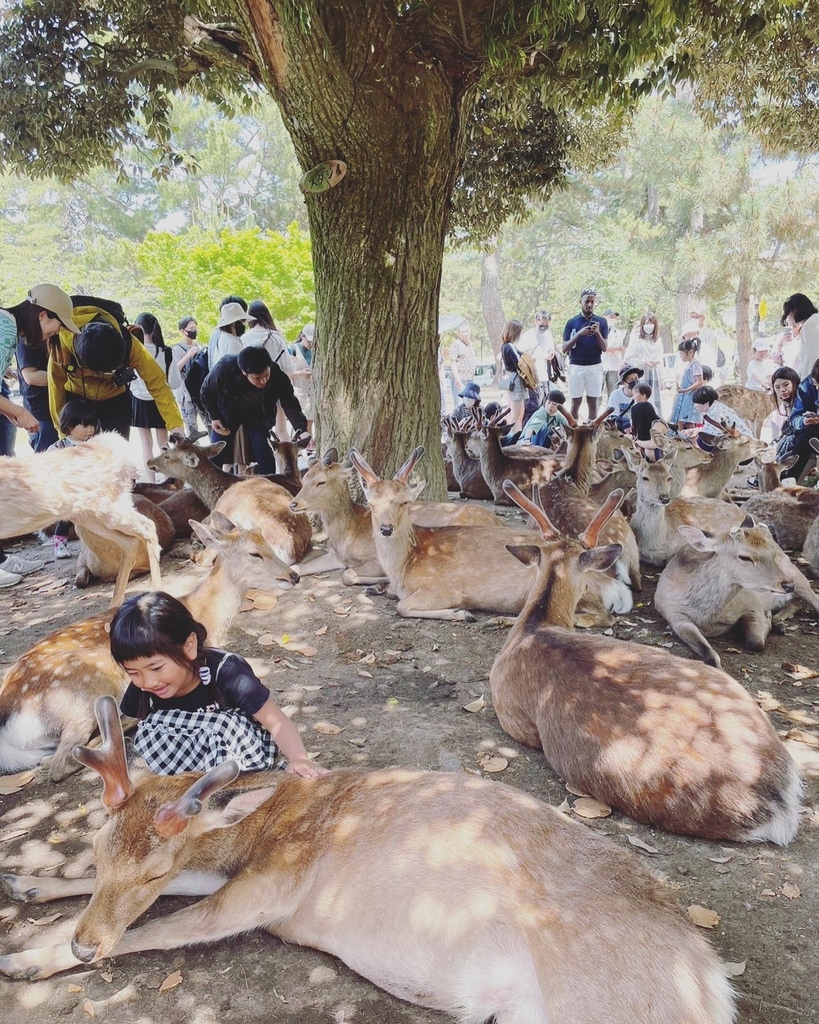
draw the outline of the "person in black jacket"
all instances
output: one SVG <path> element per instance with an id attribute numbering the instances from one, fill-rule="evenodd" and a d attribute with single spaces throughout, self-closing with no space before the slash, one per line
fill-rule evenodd
<path id="1" fill-rule="evenodd" d="M 211 437 L 212 441 L 225 440 L 226 446 L 219 458 L 220 464 L 233 462 L 233 441 L 238 428 L 245 428 L 253 455 L 261 473 L 275 473 L 275 460 L 267 440 L 268 432 L 275 422 L 279 402 L 295 432 L 294 441 L 307 436 L 307 422 L 288 377 L 271 359 L 269 353 L 263 348 L 252 346 L 244 349 L 237 355 L 223 357 L 205 379 L 201 389 L 202 404 L 211 422 Z"/>

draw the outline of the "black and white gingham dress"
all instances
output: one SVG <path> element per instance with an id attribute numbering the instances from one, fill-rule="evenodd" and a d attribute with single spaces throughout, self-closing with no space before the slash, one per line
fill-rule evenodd
<path id="1" fill-rule="evenodd" d="M 171 709 L 156 710 L 138 723 L 134 743 L 135 749 L 153 773 L 167 775 L 173 775 L 191 771 L 206 771 L 228 759 L 236 760 L 241 770 L 261 770 L 286 766 L 285 762 L 276 763 L 278 748 L 270 733 L 238 707 L 190 711 Z M 211 685 L 211 671 L 207 666 L 199 669 L 203 684 Z M 214 684 L 218 679 L 219 671 L 231 655 L 226 655 L 219 663 L 213 676 Z"/>

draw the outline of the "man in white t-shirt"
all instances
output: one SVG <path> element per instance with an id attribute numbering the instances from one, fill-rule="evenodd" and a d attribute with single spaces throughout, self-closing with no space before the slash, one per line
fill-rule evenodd
<path id="1" fill-rule="evenodd" d="M 554 339 L 551 329 L 551 315 L 546 309 L 540 309 L 535 316 L 535 327 L 522 333 L 519 340 L 518 346 L 521 353 L 526 352 L 530 353 L 535 363 L 540 384 L 548 388 L 548 384 L 558 379 L 565 379 L 562 375 L 562 368 L 557 356 Z"/>
<path id="2" fill-rule="evenodd" d="M 610 309 L 603 314 L 609 326 L 608 342 L 606 351 L 602 353 L 601 360 L 604 373 L 604 385 L 606 396 L 610 396 L 619 386 L 619 372 L 623 362 L 625 350 L 625 333 L 619 326 L 619 313 Z"/>

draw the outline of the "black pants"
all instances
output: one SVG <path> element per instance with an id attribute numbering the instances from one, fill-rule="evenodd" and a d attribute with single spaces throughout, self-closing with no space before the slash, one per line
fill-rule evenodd
<path id="1" fill-rule="evenodd" d="M 796 464 L 784 475 L 794 478 L 798 482 L 808 463 L 813 456 L 819 457 L 810 444 L 811 439 L 819 439 L 819 425 L 806 426 L 796 434 L 793 452 L 798 456 Z"/>
<path id="2" fill-rule="evenodd" d="M 125 438 L 129 438 L 131 426 L 131 400 L 130 391 L 127 387 L 122 393 L 104 401 L 90 401 L 97 415 L 101 431 L 115 431 Z M 83 396 L 67 392 L 65 396 L 69 399 Z"/>

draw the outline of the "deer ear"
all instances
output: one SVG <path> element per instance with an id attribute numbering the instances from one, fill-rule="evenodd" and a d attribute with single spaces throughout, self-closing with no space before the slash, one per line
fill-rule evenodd
<path id="1" fill-rule="evenodd" d="M 339 462 L 339 454 L 337 448 L 331 447 L 325 454 L 321 461 L 324 466 L 330 466 Z"/>
<path id="2" fill-rule="evenodd" d="M 229 800 L 221 806 L 214 806 L 207 808 L 203 815 L 202 824 L 204 831 L 216 830 L 234 826 L 258 809 L 263 803 L 275 794 L 277 786 L 273 786 L 241 792 L 235 795 L 231 794 Z M 222 798 L 218 795 L 211 803 L 218 805 Z"/>
<path id="3" fill-rule="evenodd" d="M 197 450 L 201 452 L 205 457 L 210 458 L 218 454 L 224 449 L 226 442 L 224 441 L 219 441 L 207 446 L 198 447 Z"/>
<path id="4" fill-rule="evenodd" d="M 409 486 L 409 488 L 412 499 L 413 500 L 417 499 L 420 494 L 422 493 L 426 486 L 426 481 L 420 480 Z"/>
<path id="5" fill-rule="evenodd" d="M 200 460 L 198 455 L 190 452 L 185 452 L 182 456 L 183 463 L 187 466 L 195 469 L 199 464 Z"/>
<path id="6" fill-rule="evenodd" d="M 191 519 L 189 522 L 193 531 L 206 547 L 214 548 L 218 548 L 222 546 L 224 539 L 222 532 L 213 527 Z"/>
<path id="7" fill-rule="evenodd" d="M 541 548 L 536 545 L 506 545 L 506 549 L 523 564 L 527 566 L 539 566 L 541 559 Z"/>
<path id="8" fill-rule="evenodd" d="M 696 550 L 702 552 L 710 552 L 714 551 L 716 542 L 714 538 L 708 537 L 704 532 L 697 528 L 692 526 L 678 526 L 678 532 L 686 541 L 691 546 Z"/>
<path id="9" fill-rule="evenodd" d="M 605 571 L 611 567 L 621 555 L 623 550 L 622 545 L 618 544 L 612 544 L 607 546 L 597 547 L 584 551 L 580 556 L 578 562 L 580 568 L 584 571 Z"/>

